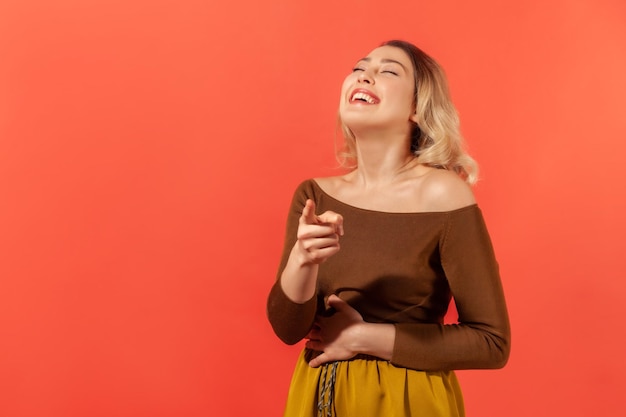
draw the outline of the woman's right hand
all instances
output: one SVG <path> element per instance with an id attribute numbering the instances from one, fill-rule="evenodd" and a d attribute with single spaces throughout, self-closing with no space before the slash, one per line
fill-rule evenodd
<path id="1" fill-rule="evenodd" d="M 288 298 L 297 303 L 305 303 L 315 295 L 318 269 L 318 265 L 339 251 L 339 238 L 343 233 L 343 219 L 341 215 L 328 211 L 318 216 L 315 213 L 315 203 L 311 200 L 307 200 L 300 217 L 297 233 L 297 240 L 292 249 L 286 265 L 281 275 L 281 286 Z"/>
<path id="2" fill-rule="evenodd" d="M 299 225 L 297 233 L 297 241 L 295 249 L 299 255 L 302 265 L 318 264 L 323 262 L 331 256 L 335 254 L 340 250 L 339 237 L 344 234 L 343 225 L 343 218 L 340 214 L 330 211 L 325 212 L 319 216 L 315 214 L 315 203 L 309 199 L 306 202 L 299 220 Z"/>

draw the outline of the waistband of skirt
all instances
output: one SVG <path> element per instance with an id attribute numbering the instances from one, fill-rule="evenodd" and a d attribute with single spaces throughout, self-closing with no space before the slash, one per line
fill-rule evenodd
<path id="1" fill-rule="evenodd" d="M 358 360 L 363 360 L 378 361 L 389 362 L 389 361 L 372 355 L 362 354 L 358 354 L 351 358 L 337 362 L 351 361 Z M 307 362 L 322 353 L 317 351 L 305 348 L 305 353 L 304 355 Z"/>

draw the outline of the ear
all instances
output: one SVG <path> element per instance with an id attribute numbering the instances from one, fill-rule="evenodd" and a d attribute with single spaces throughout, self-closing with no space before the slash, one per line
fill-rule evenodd
<path id="1" fill-rule="evenodd" d="M 419 125 L 418 120 L 418 116 L 416 111 L 412 113 L 410 117 L 410 121 L 412 121 L 414 123 Z"/>

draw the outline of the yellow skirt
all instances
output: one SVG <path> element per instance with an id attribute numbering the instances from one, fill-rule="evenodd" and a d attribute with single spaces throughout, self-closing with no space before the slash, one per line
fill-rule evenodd
<path id="1" fill-rule="evenodd" d="M 317 368 L 311 368 L 307 361 L 311 354 L 305 348 L 298 359 L 292 380 L 284 416 L 291 417 L 461 417 L 465 415 L 460 387 L 453 371 L 426 372 L 397 367 L 386 361 L 370 357 L 366 357 L 326 364 Z"/>

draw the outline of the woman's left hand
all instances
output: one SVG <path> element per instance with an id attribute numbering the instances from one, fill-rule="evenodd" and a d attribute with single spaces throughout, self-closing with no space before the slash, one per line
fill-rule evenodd
<path id="1" fill-rule="evenodd" d="M 336 295 L 332 295 L 327 299 L 328 306 L 334 309 L 335 313 L 328 317 L 318 316 L 315 325 L 308 335 L 307 348 L 323 352 L 308 363 L 312 367 L 317 367 L 325 363 L 340 360 L 347 360 L 359 353 L 358 348 L 358 337 L 361 326 L 365 323 L 360 313 Z"/>

